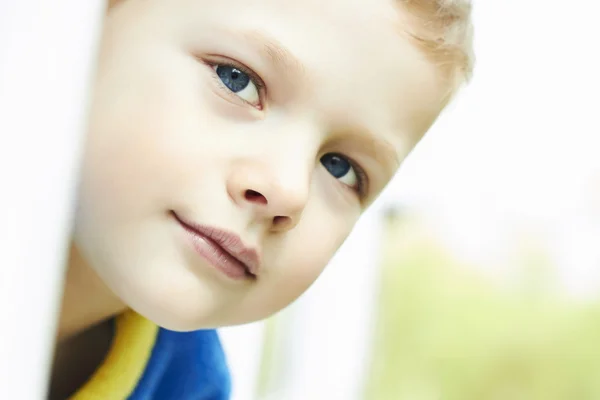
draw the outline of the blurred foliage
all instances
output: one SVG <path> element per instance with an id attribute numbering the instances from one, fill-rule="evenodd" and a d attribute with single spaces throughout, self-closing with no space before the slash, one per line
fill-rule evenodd
<path id="1" fill-rule="evenodd" d="M 558 296 L 552 285 L 552 266 L 542 253 L 533 249 L 523 249 L 520 285 L 511 288 L 501 287 L 472 267 L 454 259 L 451 251 L 446 251 L 431 238 L 414 230 L 408 223 L 390 223 L 385 251 L 383 275 L 381 281 L 381 305 L 375 340 L 375 351 L 365 396 L 368 400 L 600 400 L 600 305 L 569 301 Z"/>

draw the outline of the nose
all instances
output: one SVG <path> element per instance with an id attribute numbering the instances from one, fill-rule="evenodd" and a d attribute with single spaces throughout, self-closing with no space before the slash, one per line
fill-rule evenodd
<path id="1" fill-rule="evenodd" d="M 227 188 L 230 198 L 239 206 L 245 208 L 251 208 L 257 219 L 267 220 L 270 230 L 279 232 L 289 230 L 297 225 L 308 200 L 310 180 L 308 172 L 296 167 L 294 172 L 289 168 L 285 169 L 259 162 L 242 162 L 236 164 L 232 169 L 227 180 Z"/>

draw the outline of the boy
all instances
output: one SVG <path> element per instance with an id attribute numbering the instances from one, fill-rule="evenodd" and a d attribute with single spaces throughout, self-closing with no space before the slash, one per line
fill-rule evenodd
<path id="1" fill-rule="evenodd" d="M 471 71 L 470 36 L 470 6 L 467 0 L 310 0 L 306 1 L 110 0 L 100 54 L 72 244 L 66 279 L 51 386 L 51 398 L 228 399 L 229 381 L 223 354 L 213 328 L 264 319 L 292 302 L 314 281 L 346 237 L 363 211 L 377 196 Z"/>

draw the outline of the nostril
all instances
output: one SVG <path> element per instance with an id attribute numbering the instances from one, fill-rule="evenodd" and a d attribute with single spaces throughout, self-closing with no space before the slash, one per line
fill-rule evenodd
<path id="1" fill-rule="evenodd" d="M 277 228 L 283 228 L 291 222 L 291 218 L 290 218 L 286 216 L 275 216 L 273 219 L 273 226 Z"/>
<path id="2" fill-rule="evenodd" d="M 246 190 L 244 195 L 246 200 L 253 203 L 265 204 L 269 203 L 268 202 L 265 196 L 258 192 L 253 190 Z"/>

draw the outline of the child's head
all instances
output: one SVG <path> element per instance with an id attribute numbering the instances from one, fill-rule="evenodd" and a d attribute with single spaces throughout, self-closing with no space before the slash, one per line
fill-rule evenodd
<path id="1" fill-rule="evenodd" d="M 180 331 L 246 322 L 264 318 L 292 302 L 313 282 L 348 235 L 361 213 L 387 184 L 406 155 L 438 116 L 449 96 L 470 73 L 469 7 L 466 0 L 320 0 L 290 1 L 126 0 L 111 2 L 102 43 L 75 228 L 75 245 L 90 265 L 125 303 L 162 326 Z M 199 254 L 184 223 L 216 228 L 238 235 L 247 249 L 237 257 L 252 265 L 249 254 L 256 253 L 261 261 L 255 275 L 233 280 L 210 262 L 212 255 Z"/>

